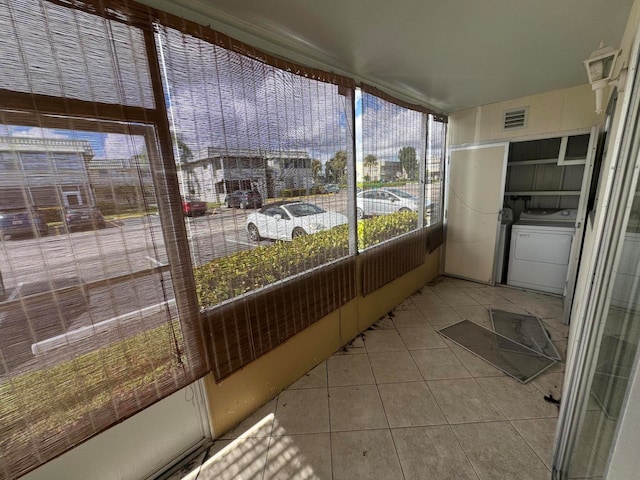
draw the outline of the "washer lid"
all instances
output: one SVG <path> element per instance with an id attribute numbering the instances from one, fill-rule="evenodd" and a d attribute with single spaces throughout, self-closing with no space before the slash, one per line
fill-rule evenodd
<path id="1" fill-rule="evenodd" d="M 575 227 L 577 216 L 577 209 L 532 209 L 523 211 L 517 224 L 522 225 L 558 226 L 559 227 Z"/>

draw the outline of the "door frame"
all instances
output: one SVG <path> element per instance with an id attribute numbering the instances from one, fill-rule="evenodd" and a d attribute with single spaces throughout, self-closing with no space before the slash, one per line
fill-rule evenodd
<path id="1" fill-rule="evenodd" d="M 638 72 L 640 65 L 640 30 L 638 30 L 633 43 L 625 88 L 628 92 L 619 104 L 620 113 L 612 133 L 611 162 L 606 166 L 611 174 L 607 177 L 594 213 L 593 248 L 590 252 L 584 252 L 581 258 L 584 268 L 580 275 L 586 279 L 584 292 L 580 296 L 580 304 L 571 313 L 572 325 L 569 338 L 566 365 L 566 375 L 554 444 L 552 467 L 552 479 L 563 480 L 567 477 L 573 451 L 581 431 L 586 411 L 600 341 L 605 324 L 602 319 L 609 307 L 614 282 L 610 281 L 620 258 L 627 222 L 626 210 L 630 208 L 636 186 L 640 161 L 636 146 L 637 136 L 640 132 L 640 76 Z M 629 399 L 627 390 L 622 412 L 627 408 Z M 605 479 L 610 465 L 609 460 L 605 469 Z M 639 362 L 636 356 L 635 369 Z M 615 439 L 610 450 L 615 448 Z"/>

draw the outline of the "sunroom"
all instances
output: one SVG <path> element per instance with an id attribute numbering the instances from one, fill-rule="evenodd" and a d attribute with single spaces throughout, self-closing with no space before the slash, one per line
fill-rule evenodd
<path id="1" fill-rule="evenodd" d="M 0 366 L 0 478 L 50 479 L 287 478 L 634 478 L 637 406 L 639 325 L 636 314 L 640 258 L 637 194 L 640 2 L 629 0 L 475 4 L 471 2 L 362 2 L 302 4 L 285 0 L 265 3 L 185 0 L 3 0 L 0 5 Z M 472 324 L 473 331 L 492 332 L 497 311 L 536 317 L 560 356 L 525 381 L 486 362 L 446 335 L 448 326 Z M 219 186 L 259 192 L 265 205 L 226 206 Z"/>

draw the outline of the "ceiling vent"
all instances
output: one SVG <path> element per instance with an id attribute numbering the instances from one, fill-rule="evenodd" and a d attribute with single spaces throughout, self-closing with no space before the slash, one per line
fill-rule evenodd
<path id="1" fill-rule="evenodd" d="M 504 114 L 504 119 L 503 130 L 509 130 L 521 128 L 525 128 L 527 126 L 528 112 L 528 107 L 527 107 L 506 111 Z"/>

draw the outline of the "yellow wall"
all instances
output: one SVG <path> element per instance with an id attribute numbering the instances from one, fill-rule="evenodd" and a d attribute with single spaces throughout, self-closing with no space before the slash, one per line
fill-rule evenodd
<path id="1" fill-rule="evenodd" d="M 561 132 L 589 129 L 592 125 L 601 123 L 603 116 L 595 114 L 595 96 L 590 86 L 586 85 L 553 91 L 540 94 L 459 111 L 449 115 L 449 138 L 450 146 L 499 140 L 511 140 L 539 136 L 551 135 Z M 504 112 L 523 107 L 529 107 L 527 127 L 507 131 L 503 131 Z"/>
<path id="2" fill-rule="evenodd" d="M 426 257 L 424 264 L 365 297 L 359 296 L 353 300 L 243 368 L 217 384 L 212 374 L 205 378 L 210 413 L 215 437 L 219 437 L 239 423 L 257 409 L 342 347 L 409 296 L 438 275 L 440 259 L 440 248 Z"/>

